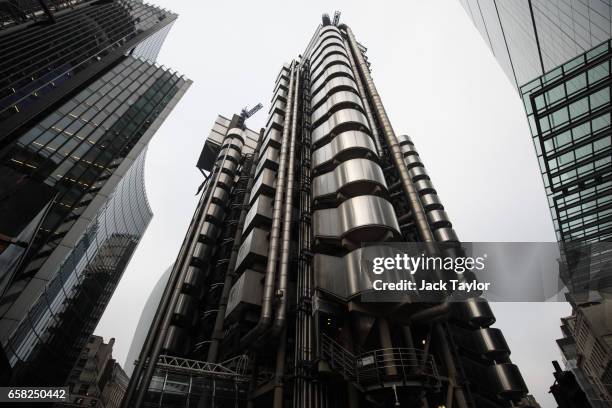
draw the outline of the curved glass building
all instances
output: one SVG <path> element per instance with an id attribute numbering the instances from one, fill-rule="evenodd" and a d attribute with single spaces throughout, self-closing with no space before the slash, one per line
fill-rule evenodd
<path id="1" fill-rule="evenodd" d="M 50 344 L 58 340 L 45 337 L 25 345 L 45 330 L 26 333 L 24 327 L 35 327 L 26 322 L 38 313 L 38 298 L 48 295 L 51 286 L 64 281 L 61 275 L 71 268 L 87 268 L 74 261 L 84 259 L 102 268 L 110 261 L 109 271 L 119 276 L 129 258 L 124 247 L 136 244 L 133 237 L 141 237 L 139 228 L 108 230 L 104 242 L 91 239 L 100 233 L 95 230 L 111 224 L 100 219 L 103 212 L 115 218 L 115 225 L 140 225 L 141 221 L 130 221 L 136 208 L 143 208 L 117 198 L 110 208 L 108 201 L 117 189 L 120 182 L 140 158 L 148 143 L 192 82 L 154 61 L 169 30 L 176 19 L 176 14 L 140 1 L 124 0 L 95 1 L 80 0 L 69 2 L 11 2 L 10 13 L 0 6 L 0 183 L 0 381 L 20 385 L 45 384 L 48 379 L 55 384 L 62 375 L 43 372 L 41 361 L 59 361 L 58 350 L 64 350 L 62 367 L 74 364 L 71 348 L 63 344 L 60 348 L 48 345 L 38 351 L 35 344 Z M 69 299 L 85 299 L 90 306 L 79 309 L 80 330 L 91 333 L 116 281 L 107 274 L 95 275 L 73 287 L 83 289 L 83 294 L 70 294 Z M 49 337 L 70 332 L 71 316 L 66 312 L 47 323 L 63 328 Z M 95 261 L 78 254 L 95 252 Z M 109 279 L 114 284 L 97 282 L 96 278 Z M 146 220 L 148 209 L 139 217 Z M 38 367 L 28 373 L 25 367 Z M 43 349 L 50 354 L 43 358 Z M 100 295 L 88 295 L 99 290 Z M 38 363 L 25 362 L 31 358 Z"/>
<path id="2" fill-rule="evenodd" d="M 8 341 L 5 350 L 16 376 L 22 371 L 32 372 L 37 371 L 41 376 L 40 381 L 61 384 L 96 325 L 153 215 L 147 201 L 144 185 L 144 171 L 145 153 L 143 151 L 121 181 L 110 199 L 88 226 L 84 234 L 65 260 L 57 267 L 55 278 L 51 280 Z"/>

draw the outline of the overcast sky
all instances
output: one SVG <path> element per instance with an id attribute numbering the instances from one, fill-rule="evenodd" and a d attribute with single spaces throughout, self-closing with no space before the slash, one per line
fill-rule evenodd
<path id="1" fill-rule="evenodd" d="M 342 11 L 342 21 L 352 28 L 358 40 L 367 47 L 373 77 L 397 134 L 405 133 L 411 136 L 462 241 L 504 241 L 553 242 L 555 237 L 524 112 L 519 98 L 457 0 L 376 2 L 368 1 L 253 1 L 243 2 L 150 0 L 179 14 L 158 58 L 159 62 L 180 72 L 195 82 L 157 133 L 150 145 L 146 165 L 146 186 L 154 217 L 95 332 L 106 339 L 116 337 L 113 355 L 123 364 L 145 301 L 158 278 L 175 259 L 197 201 L 194 194 L 203 177 L 194 166 L 210 128 L 218 114 L 230 115 L 262 101 L 265 108 L 247 122 L 255 130 L 264 124 L 276 76 L 283 62 L 295 57 L 304 50 L 324 12 Z M 493 304 L 498 322 L 511 348 L 513 361 L 518 364 L 530 389 L 544 408 L 556 407 L 547 390 L 553 381 L 551 360 L 561 357 L 554 340 L 560 336 L 559 317 L 569 314 L 569 306 L 560 303 L 536 304 Z"/>

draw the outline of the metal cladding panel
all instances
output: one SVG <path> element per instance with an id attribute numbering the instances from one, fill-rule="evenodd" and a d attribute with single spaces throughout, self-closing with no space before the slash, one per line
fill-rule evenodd
<path id="1" fill-rule="evenodd" d="M 228 147 L 223 147 L 220 151 L 218 157 L 216 161 L 218 163 L 222 162 L 227 150 L 227 159 L 239 164 L 241 157 L 241 150 L 237 150 L 240 144 L 238 139 L 235 140 L 239 143 L 232 144 Z"/>
<path id="2" fill-rule="evenodd" d="M 411 139 L 408 135 L 402 134 L 403 135 L 398 135 L 397 137 L 400 144 L 400 145 L 411 144 L 412 144 L 412 140 Z"/>
<path id="3" fill-rule="evenodd" d="M 348 77 L 354 80 L 353 74 L 351 68 L 344 65 L 334 65 L 327 68 L 322 74 L 316 81 L 312 82 L 311 86 L 312 94 L 316 94 L 325 84 L 333 78 L 338 77 Z"/>
<path id="4" fill-rule="evenodd" d="M 256 178 L 264 167 L 276 171 L 278 170 L 280 152 L 278 148 L 268 145 L 262 154 L 259 158 L 256 168 L 255 173 Z"/>
<path id="5" fill-rule="evenodd" d="M 284 115 L 286 111 L 286 105 L 287 105 L 286 101 L 280 100 L 282 99 L 277 99 L 271 106 L 269 111 L 270 115 L 273 112 Z"/>
<path id="6" fill-rule="evenodd" d="M 343 55 L 336 54 L 332 54 L 322 59 L 319 65 L 315 69 L 311 69 L 311 76 L 313 79 L 313 81 L 316 81 L 328 67 L 337 64 L 342 64 L 350 67 L 350 63 L 347 57 Z"/>
<path id="7" fill-rule="evenodd" d="M 190 346 L 190 337 L 185 329 L 181 327 L 173 325 L 170 325 L 163 344 L 162 349 L 169 354 L 178 355 L 180 356 L 185 355 L 188 353 Z"/>
<path id="8" fill-rule="evenodd" d="M 231 319 L 237 314 L 246 307 L 261 306 L 263 291 L 263 285 L 264 275 L 265 274 L 248 269 L 246 269 L 234 284 L 230 291 L 225 315 L 226 319 Z"/>
<path id="9" fill-rule="evenodd" d="M 436 193 L 436 191 L 431 181 L 423 179 L 424 180 L 418 180 L 418 181 L 414 183 L 416 189 L 419 194 L 432 193 Z"/>
<path id="10" fill-rule="evenodd" d="M 264 168 L 257 178 L 252 188 L 250 197 L 249 201 L 251 205 L 257 197 L 261 194 L 271 196 L 274 194 L 276 186 L 276 172 L 270 169 Z"/>
<path id="11" fill-rule="evenodd" d="M 465 326 L 476 328 L 485 328 L 490 326 L 495 322 L 495 318 L 488 302 L 484 301 L 483 299 L 473 298 L 466 299 L 466 301 L 452 304 L 452 317 L 459 323 Z"/>
<path id="12" fill-rule="evenodd" d="M 363 113 L 356 109 L 346 108 L 347 109 L 342 109 L 332 114 L 329 119 L 321 124 L 312 131 L 312 143 L 314 146 L 318 146 L 329 141 L 330 138 L 335 134 L 347 130 L 369 130 L 367 119 Z"/>
<path id="13" fill-rule="evenodd" d="M 340 106 L 348 106 L 357 107 L 361 110 L 364 110 L 360 97 L 354 92 L 340 90 L 328 96 L 326 100 L 312 113 L 311 120 L 314 126 L 325 119 L 329 112 Z"/>
<path id="14" fill-rule="evenodd" d="M 401 146 L 400 144 L 400 149 L 402 152 L 404 156 L 417 155 L 419 154 L 417 152 L 413 145 L 409 144 L 402 144 Z"/>
<path id="15" fill-rule="evenodd" d="M 288 79 L 288 76 L 290 72 L 290 67 L 288 63 L 285 63 L 277 75 L 276 80 L 275 78 L 275 83 L 277 83 L 282 80 L 284 79 Z"/>
<path id="16" fill-rule="evenodd" d="M 312 56 L 319 55 L 320 52 L 325 45 L 331 43 L 335 43 L 335 42 L 343 44 L 342 38 L 339 33 L 328 32 L 322 35 L 317 41 L 310 54 Z"/>
<path id="17" fill-rule="evenodd" d="M 195 298 L 188 294 L 181 293 L 177 301 L 176 305 L 174 309 L 174 319 L 179 325 L 183 325 L 188 327 L 194 324 L 197 318 L 195 311 L 198 303 Z"/>
<path id="18" fill-rule="evenodd" d="M 450 228 L 438 228 L 433 231 L 434 236 L 436 240 L 436 241 L 443 242 L 459 242 L 459 239 L 454 229 Z"/>
<path id="19" fill-rule="evenodd" d="M 212 252 L 212 245 L 207 243 L 197 242 L 192 257 L 198 259 L 203 262 L 209 262 L 209 258 Z"/>
<path id="20" fill-rule="evenodd" d="M 267 129 L 274 127 L 278 129 L 282 129 L 283 127 L 284 119 L 284 115 L 275 112 L 269 116 L 266 126 Z"/>
<path id="21" fill-rule="evenodd" d="M 288 91 L 285 89 L 281 87 L 279 87 L 275 93 L 274 92 L 273 96 L 271 100 L 271 103 L 275 103 L 278 100 L 282 100 L 286 102 L 287 100 Z"/>
<path id="22" fill-rule="evenodd" d="M 333 38 L 340 40 L 342 40 L 342 37 L 339 31 L 329 30 L 321 31 L 318 33 L 318 37 L 313 45 L 311 55 L 313 55 L 318 52 L 322 44 Z"/>
<path id="23" fill-rule="evenodd" d="M 523 379 L 517 366 L 510 363 L 505 363 L 501 364 L 496 364 L 485 369 L 496 386 L 497 395 L 507 398 L 518 397 L 525 395 L 528 391 L 527 387 Z"/>
<path id="24" fill-rule="evenodd" d="M 222 144 L 224 145 L 229 144 L 235 144 L 240 146 L 241 149 L 244 144 L 244 141 L 243 130 L 240 128 L 235 127 L 228 130 L 226 141 Z"/>
<path id="25" fill-rule="evenodd" d="M 425 167 L 411 167 L 408 172 L 410 177 L 412 178 L 413 182 L 415 182 L 422 179 L 429 179 L 429 176 L 424 168 Z"/>
<path id="26" fill-rule="evenodd" d="M 223 221 L 224 217 L 224 213 L 225 211 L 224 206 L 218 205 L 214 203 L 211 202 L 206 214 L 206 219 L 210 221 L 219 225 Z"/>
<path id="27" fill-rule="evenodd" d="M 237 167 L 237 163 L 236 162 L 232 160 L 226 159 L 223 163 L 222 168 L 221 166 L 222 171 L 230 175 L 234 175 L 235 171 Z"/>
<path id="28" fill-rule="evenodd" d="M 340 163 L 333 171 L 321 175 L 313 179 L 313 197 L 315 200 L 322 199 L 328 195 L 333 195 L 334 199 L 339 192 L 345 197 L 353 197 L 359 195 L 371 193 L 376 189 L 387 188 L 383 172 L 377 163 L 367 159 L 357 158 Z"/>
<path id="29" fill-rule="evenodd" d="M 203 273 L 201 269 L 193 266 L 189 266 L 187 270 L 183 284 L 182 291 L 197 296 L 201 290 L 203 279 Z"/>
<path id="30" fill-rule="evenodd" d="M 460 347 L 480 356 L 485 359 L 499 361 L 503 361 L 509 357 L 510 351 L 502 333 L 499 329 L 493 328 L 475 329 L 477 330 L 465 329 L 453 325 L 452 331 L 454 340 Z"/>
<path id="31" fill-rule="evenodd" d="M 272 146 L 277 147 L 277 148 L 281 146 L 282 136 L 282 131 L 278 129 L 274 128 L 270 128 L 266 131 L 262 145 L 262 149 L 265 149 L 268 145 Z"/>
<path id="32" fill-rule="evenodd" d="M 451 223 L 446 211 L 442 210 L 435 209 L 427 212 L 427 217 L 430 224 L 432 226 L 435 228 L 446 227 L 450 227 Z"/>
<path id="33" fill-rule="evenodd" d="M 212 195 L 212 201 L 217 203 L 221 205 L 225 205 L 229 196 L 229 194 L 225 189 L 220 187 L 216 187 Z"/>
<path id="34" fill-rule="evenodd" d="M 324 44 L 319 50 L 318 54 L 313 57 L 312 62 L 313 70 L 317 69 L 320 63 L 327 57 L 334 55 L 344 56 L 344 57 L 348 58 L 347 52 L 342 43 L 338 45 L 331 43 Z"/>
<path id="35" fill-rule="evenodd" d="M 369 258 L 374 256 L 387 257 L 394 257 L 396 253 L 393 249 L 383 246 L 370 246 L 366 248 L 358 248 L 350 252 L 343 257 L 337 257 L 318 253 L 314 255 L 313 260 L 314 282 L 317 289 L 329 294 L 344 301 L 349 300 L 364 293 L 372 290 L 373 283 L 375 275 L 368 273 L 368 271 L 362 271 L 361 266 L 365 256 Z M 386 271 L 386 276 L 389 281 L 398 282 L 405 277 L 401 275 L 405 272 L 398 270 Z"/>
<path id="36" fill-rule="evenodd" d="M 269 246 L 268 236 L 268 232 L 259 228 L 254 228 L 244 240 L 239 250 L 235 270 L 240 271 L 252 267 L 253 263 L 267 259 Z"/>
<path id="37" fill-rule="evenodd" d="M 507 358 L 510 354 L 510 349 L 500 329 L 494 328 L 485 328 L 473 332 L 476 347 L 476 351 L 490 358 L 498 359 Z"/>
<path id="38" fill-rule="evenodd" d="M 281 80 L 276 82 L 273 93 L 277 93 L 275 92 L 280 88 L 285 88 L 287 91 L 289 82 L 287 78 L 283 77 L 281 77 Z"/>
<path id="39" fill-rule="evenodd" d="M 342 40 L 332 36 L 327 38 L 319 43 L 318 47 L 312 54 L 311 61 L 312 65 L 316 65 L 320 60 L 325 55 L 329 54 L 329 51 L 339 51 L 346 55 L 347 53 Z"/>
<path id="40" fill-rule="evenodd" d="M 408 168 L 416 167 L 418 166 L 422 167 L 424 166 L 419 155 L 417 154 L 412 154 L 405 157 L 404 160 Z"/>
<path id="41" fill-rule="evenodd" d="M 352 77 L 342 76 L 337 76 L 327 80 L 327 81 L 324 85 L 313 92 L 312 96 L 311 107 L 316 109 L 327 97 L 329 95 L 339 90 L 346 89 L 353 89 L 356 94 L 358 87 Z M 339 65 L 336 65 L 324 71 L 326 73 Z M 327 79 L 326 75 L 322 75 L 319 80 L 325 80 Z"/>
<path id="42" fill-rule="evenodd" d="M 328 143 L 313 152 L 312 157 L 312 166 L 315 171 L 319 170 L 321 171 L 330 170 L 335 166 L 335 162 L 340 162 L 353 157 L 361 157 L 376 156 L 376 148 L 371 136 L 364 132 L 360 131 L 347 131 L 339 134 Z"/>
<path id="43" fill-rule="evenodd" d="M 314 284 L 316 289 L 324 291 L 343 300 L 348 299 L 351 294 L 347 284 L 347 273 L 345 264 L 343 258 L 317 253 L 313 258 Z"/>
<path id="44" fill-rule="evenodd" d="M 439 209 L 443 209 L 442 203 L 437 195 L 438 194 L 426 194 L 422 196 L 421 197 L 421 202 L 425 210 Z"/>
<path id="45" fill-rule="evenodd" d="M 255 227 L 259 227 L 271 223 L 273 210 L 273 198 L 263 195 L 259 195 L 247 213 L 245 219 L 243 232 L 243 236 L 247 234 Z"/>
<path id="46" fill-rule="evenodd" d="M 219 234 L 219 228 L 214 224 L 209 221 L 204 222 L 200 231 L 200 235 L 199 240 L 206 243 L 215 243 L 216 240 Z"/>
<path id="47" fill-rule="evenodd" d="M 220 186 L 228 191 L 230 190 L 232 185 L 233 185 L 234 179 L 232 176 L 224 172 L 222 172 L 219 176 L 218 182 L 218 186 Z M 211 177 L 215 177 L 214 175 Z"/>
<path id="48" fill-rule="evenodd" d="M 392 205 L 382 197 L 366 195 L 354 197 L 342 203 L 336 208 L 326 209 L 315 211 L 313 215 L 313 230 L 316 238 L 326 238 L 339 240 L 345 238 L 355 242 L 377 241 L 386 235 L 385 231 L 391 231 L 399 237 L 399 226 Z"/>
<path id="49" fill-rule="evenodd" d="M 250 129 L 246 128 L 242 133 L 244 144 L 242 151 L 243 154 L 253 154 L 257 146 L 260 136 L 260 132 L 257 132 Z"/>

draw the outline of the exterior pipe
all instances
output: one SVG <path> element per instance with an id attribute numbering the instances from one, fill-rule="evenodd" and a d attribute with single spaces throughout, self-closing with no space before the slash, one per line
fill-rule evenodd
<path id="1" fill-rule="evenodd" d="M 300 65 L 297 64 L 295 71 L 294 97 L 292 107 L 292 121 L 287 174 L 287 182 L 284 209 L 280 269 L 278 280 L 278 291 L 279 301 L 273 326 L 273 335 L 279 334 L 283 329 L 286 323 L 286 319 L 288 298 L 288 279 L 290 264 L 291 231 L 293 206 L 293 196 L 295 173 L 295 161 L 297 137 L 297 121 L 300 75 Z M 281 188 L 280 184 L 277 188 Z"/>
<path id="2" fill-rule="evenodd" d="M 345 46 L 355 81 L 357 85 L 360 97 L 361 100 L 366 112 L 366 116 L 369 123 L 378 155 L 381 156 L 383 152 L 382 147 L 380 144 L 380 137 L 372 111 L 369 103 L 365 100 L 366 94 L 364 87 L 358 72 L 357 67 L 348 43 L 346 39 L 342 39 Z"/>
<path id="3" fill-rule="evenodd" d="M 220 341 L 224 338 L 224 334 L 223 327 L 229 295 L 234 277 L 234 269 L 236 265 L 244 225 L 249 206 L 249 194 L 253 185 L 256 167 L 263 138 L 263 129 L 261 129 L 257 145 L 253 155 L 249 172 L 249 177 L 243 199 L 239 220 L 234 237 L 234 240 L 230 257 L 227 268 L 224 282 L 214 326 L 211 338 L 211 342 L 206 361 L 214 363 L 216 362 L 218 355 Z"/>
<path id="4" fill-rule="evenodd" d="M 454 390 L 454 396 L 459 408 L 468 408 L 468 404 L 462 387 L 457 382 L 457 372 L 452 354 L 451 353 L 447 338 L 444 330 L 441 325 L 437 324 L 435 326 L 436 333 L 441 346 L 445 363 L 447 367 L 449 380 Z M 452 401 L 447 401 L 447 404 L 452 404 Z"/>
<path id="5" fill-rule="evenodd" d="M 281 211 L 283 196 L 283 188 L 285 181 L 290 129 L 290 121 L 293 102 L 294 82 L 294 65 L 293 62 L 291 66 L 289 88 L 287 103 L 287 112 L 284 119 L 281 149 L 277 182 L 274 203 L 272 224 L 264 284 L 264 291 L 262 299 L 262 307 L 259 320 L 255 327 L 248 332 L 240 341 L 239 348 L 242 349 L 249 346 L 250 343 L 260 337 L 271 324 L 273 316 L 273 303 L 275 295 L 276 265 L 278 258 L 280 236 L 281 220 Z"/>
<path id="6" fill-rule="evenodd" d="M 149 357 L 149 362 L 143 375 L 134 406 L 137 408 L 141 407 L 155 368 L 157 359 L 158 359 L 170 325 L 172 317 L 172 312 L 178 300 L 181 290 L 180 282 L 184 280 L 188 265 L 187 260 L 192 253 L 198 240 L 192 237 L 188 251 L 180 252 L 179 255 L 183 255 L 182 259 L 179 258 L 176 267 L 180 271 L 169 302 L 168 306 L 164 312 L 164 317 L 156 337 L 152 352 Z M 202 213 L 197 225 L 196 234 L 200 231 L 205 221 L 206 215 L 212 201 L 213 192 L 217 185 L 230 149 L 228 145 L 221 163 L 217 168 L 217 172 L 215 179 L 210 188 L 208 197 Z"/>
<path id="7" fill-rule="evenodd" d="M 172 290 L 175 287 L 180 268 L 176 264 L 172 270 L 168 281 L 150 327 L 138 360 L 121 405 L 123 408 L 127 408 L 136 388 L 138 385 L 138 379 L 140 376 L 154 339 L 154 334 L 157 332 L 168 304 Z M 190 224 L 185 238 L 178 255 L 178 259 L 182 259 L 187 246 L 186 242 L 193 234 L 196 222 L 202 215 L 206 198 L 209 193 L 212 193 L 210 181 L 213 181 L 209 176 L 207 179 L 208 184 L 201 195 L 196 212 Z"/>
<path id="8" fill-rule="evenodd" d="M 344 25 L 352 52 L 357 61 L 357 65 L 365 81 L 366 85 L 367 91 L 374 106 L 374 110 L 381 126 L 389 149 L 396 168 L 399 172 L 402 186 L 408 200 L 411 210 L 414 215 L 415 223 L 420 237 L 423 242 L 434 242 L 435 239 L 429 227 L 428 221 L 418 194 L 411 179 L 400 148 L 399 142 L 395 134 L 367 66 L 363 56 L 359 49 L 354 35 L 349 27 Z"/>
<path id="9" fill-rule="evenodd" d="M 286 329 L 282 329 L 276 357 L 275 376 L 274 381 L 273 404 L 273 408 L 282 408 L 284 399 L 283 397 L 284 391 L 283 377 L 285 369 L 286 349 L 287 336 Z"/>

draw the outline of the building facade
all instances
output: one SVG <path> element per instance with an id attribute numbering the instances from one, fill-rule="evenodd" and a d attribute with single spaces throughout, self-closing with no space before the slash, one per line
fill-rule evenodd
<path id="1" fill-rule="evenodd" d="M 611 116 L 612 106 L 610 98 L 612 75 L 610 70 L 612 26 L 611 17 L 612 3 L 608 0 L 579 1 L 551 0 L 460 0 L 463 6 L 504 71 L 518 91 L 524 104 L 558 242 L 582 242 L 588 244 L 611 241 L 612 237 L 612 155 Z M 574 333 L 568 329 L 567 321 L 582 313 L 577 309 L 584 303 L 590 309 L 599 308 L 602 314 L 609 307 L 601 297 L 594 299 L 569 299 L 575 310 L 574 316 L 564 320 L 563 331 L 565 338 L 559 341 L 568 369 L 572 370 L 594 407 L 604 407 L 612 403 L 612 394 L 598 385 L 603 379 L 588 375 L 584 355 L 576 351 Z M 602 273 L 598 265 L 604 264 L 610 255 L 595 255 L 588 272 L 591 277 Z M 607 335 L 599 330 L 590 334 L 602 340 L 612 333 L 612 328 L 606 327 Z M 560 274 L 567 286 L 574 285 L 568 274 Z M 603 285 L 599 289 L 609 288 L 609 284 L 599 280 Z"/>
<path id="2" fill-rule="evenodd" d="M 80 352 L 79 357 L 71 371 L 68 380 L 69 397 L 67 401 L 55 405 L 59 407 L 83 407 L 118 408 L 129 381 L 129 378 L 118 363 L 112 357 L 112 352 L 115 339 L 111 338 L 108 343 L 104 343 L 103 338 L 99 336 L 90 336 L 84 347 Z"/>
<path id="3" fill-rule="evenodd" d="M 526 83 L 549 72 L 577 56 L 599 45 L 612 37 L 611 12 L 611 4 L 609 0 L 594 0 L 588 1 L 568 0 L 459 0 L 507 76 L 517 90 Z"/>
<path id="4" fill-rule="evenodd" d="M 53 279 L 45 287 L 43 292 L 33 303 L 26 315 L 5 343 L 4 348 L 13 373 L 12 382 L 27 383 L 62 384 L 97 324 L 153 215 L 148 204 L 144 187 L 144 173 L 145 151 L 143 151 L 120 182 L 112 196 L 90 223 L 72 251 L 56 268 Z"/>
<path id="5" fill-rule="evenodd" d="M 150 326 L 167 284 L 172 268 L 171 266 L 163 274 L 155 285 L 144 306 L 141 314 L 139 318 L 127 356 L 124 366 L 126 374 L 131 377 L 135 362 L 138 358 L 141 349 L 147 337 Z"/>
<path id="6" fill-rule="evenodd" d="M 114 287 L 97 281 L 98 276 L 116 284 L 134 248 L 124 249 L 137 243 L 151 215 L 144 194 L 142 176 L 143 152 L 154 134 L 189 86 L 191 81 L 154 62 L 165 36 L 176 18 L 175 14 L 138 1 L 4 2 L 11 12 L 0 13 L 0 69 L 2 80 L 0 96 L 0 338 L 3 372 L 12 372 L 8 381 L 17 384 L 45 384 L 47 379 L 61 382 L 60 376 L 47 376 L 43 370 L 30 370 L 46 351 L 50 362 L 64 357 L 61 367 L 72 366 L 73 350 L 81 348 L 76 343 L 64 349 L 45 346 L 54 340 L 36 327 L 40 313 L 55 316 L 53 324 L 71 326 L 70 315 L 56 315 L 53 302 L 59 289 L 64 297 L 90 303 L 92 316 L 81 315 L 80 338 L 89 337 Z M 73 294 L 73 282 L 66 287 L 66 279 L 78 279 L 83 270 L 98 269 L 77 262 L 103 263 L 124 256 L 124 261 L 109 265 L 105 272 L 90 276 L 92 283 L 79 282 L 79 288 L 101 292 L 89 299 L 87 294 Z M 128 177 L 132 186 L 119 188 L 114 202 L 126 205 L 106 204 L 134 164 L 134 178 Z M 115 211 L 115 224 L 102 220 L 108 213 Z M 88 250 L 96 253 L 97 261 L 83 256 Z M 27 355 L 36 357 L 31 364 L 23 358 Z M 109 231 L 96 230 L 100 225 L 109 226 Z M 104 242 L 91 239 L 95 236 L 104 237 Z M 128 231 L 119 225 L 132 225 Z M 132 194 L 121 194 L 131 188 Z"/>
<path id="7" fill-rule="evenodd" d="M 283 407 L 442 407 L 535 407 L 518 369 L 510 360 L 510 351 L 500 330 L 490 327 L 496 320 L 486 300 L 474 298 L 459 302 L 364 302 L 363 272 L 358 270 L 363 242 L 370 242 L 378 252 L 389 242 L 445 243 L 452 253 L 460 242 L 410 137 L 395 134 L 373 81 L 364 48 L 348 26 L 325 16 L 301 56 L 282 66 L 276 80 L 266 126 L 258 132 L 246 128 L 247 111 L 230 119 L 219 116 L 207 141 L 197 166 L 208 174 L 200 200 L 135 366 L 122 407 Z"/>

